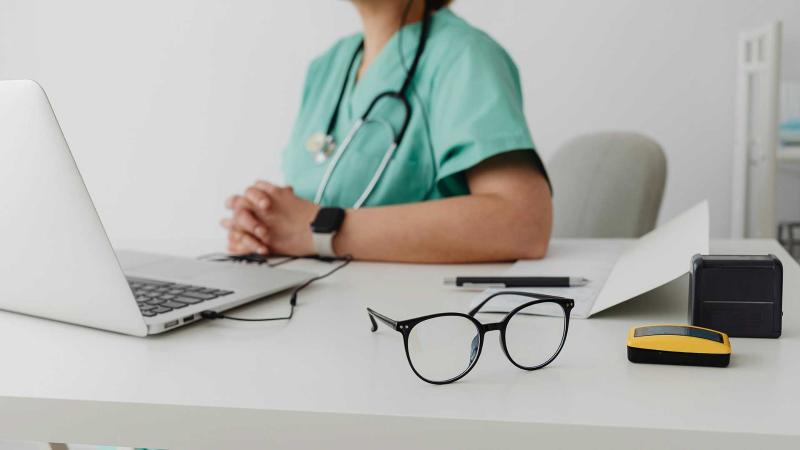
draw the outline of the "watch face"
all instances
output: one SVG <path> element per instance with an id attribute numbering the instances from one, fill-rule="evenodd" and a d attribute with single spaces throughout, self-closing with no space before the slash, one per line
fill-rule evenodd
<path id="1" fill-rule="evenodd" d="M 316 233 L 332 233 L 339 230 L 344 218 L 345 211 L 340 208 L 321 208 L 311 226 L 312 231 Z"/>

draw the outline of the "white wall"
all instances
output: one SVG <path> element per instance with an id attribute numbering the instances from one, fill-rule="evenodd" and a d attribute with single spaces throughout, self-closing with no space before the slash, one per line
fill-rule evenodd
<path id="1" fill-rule="evenodd" d="M 218 228 L 224 198 L 259 177 L 280 180 L 279 154 L 289 132 L 297 107 L 306 63 L 339 36 L 358 29 L 357 17 L 348 2 L 321 0 L 263 1 L 196 0 L 142 0 L 135 2 L 99 0 L 0 0 L 0 79 L 35 78 L 45 86 L 106 225 L 114 239 L 224 236 Z M 731 157 L 733 144 L 736 33 L 778 18 L 786 22 L 786 78 L 800 79 L 800 0 L 507 0 L 501 1 L 457 0 L 453 9 L 497 38 L 513 55 L 521 69 L 530 126 L 541 153 L 548 158 L 561 143 L 578 133 L 604 129 L 636 130 L 654 136 L 668 151 L 669 179 L 661 217 L 664 221 L 703 198 L 711 200 L 713 236 L 729 234 Z"/>

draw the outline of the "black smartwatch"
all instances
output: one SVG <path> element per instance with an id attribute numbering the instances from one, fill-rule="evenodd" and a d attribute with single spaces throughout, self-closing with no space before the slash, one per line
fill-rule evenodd
<path id="1" fill-rule="evenodd" d="M 345 210 L 341 208 L 329 207 L 323 207 L 318 212 L 314 220 L 310 225 L 312 233 L 314 249 L 319 256 L 330 257 L 336 257 L 335 253 L 333 249 L 333 239 L 335 235 L 341 227 L 345 216 Z"/>

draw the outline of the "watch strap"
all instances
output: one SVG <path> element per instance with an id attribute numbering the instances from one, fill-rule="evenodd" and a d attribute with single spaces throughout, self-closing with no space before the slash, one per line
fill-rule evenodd
<path id="1" fill-rule="evenodd" d="M 318 211 L 314 220 L 311 224 L 312 237 L 314 249 L 317 255 L 324 257 L 336 257 L 333 247 L 333 241 L 334 237 L 342 225 L 345 214 L 345 210 L 337 207 L 321 207 Z"/>
<path id="2" fill-rule="evenodd" d="M 319 256 L 326 257 L 336 257 L 333 247 L 333 240 L 336 233 L 332 232 L 333 233 L 312 233 L 313 244 L 315 251 Z"/>

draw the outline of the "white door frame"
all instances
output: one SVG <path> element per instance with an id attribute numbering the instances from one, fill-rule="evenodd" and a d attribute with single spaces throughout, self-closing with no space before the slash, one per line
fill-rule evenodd
<path id="1" fill-rule="evenodd" d="M 774 238 L 776 234 L 776 155 L 779 145 L 778 135 L 782 29 L 781 21 L 740 34 L 738 49 L 736 128 L 732 183 L 731 235 L 735 238 Z"/>

